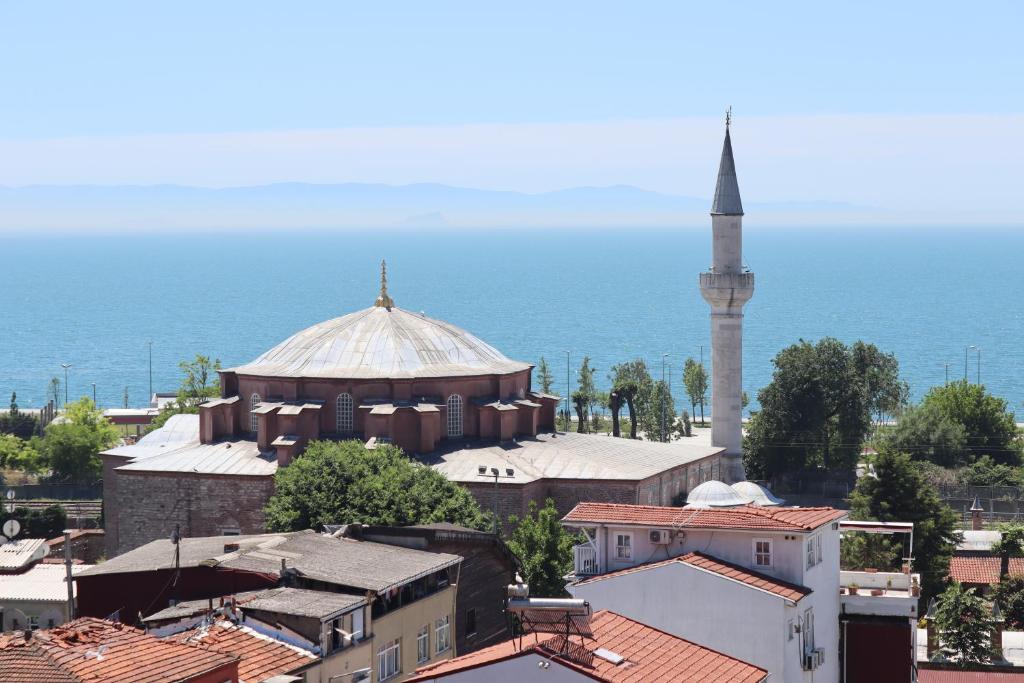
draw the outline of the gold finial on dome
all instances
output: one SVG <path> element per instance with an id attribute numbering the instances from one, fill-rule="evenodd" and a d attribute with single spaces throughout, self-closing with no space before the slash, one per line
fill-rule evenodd
<path id="1" fill-rule="evenodd" d="M 389 310 L 394 306 L 394 302 L 388 294 L 387 289 L 386 261 L 382 260 L 381 265 L 381 285 L 380 294 L 374 303 L 375 307 L 382 307 Z"/>

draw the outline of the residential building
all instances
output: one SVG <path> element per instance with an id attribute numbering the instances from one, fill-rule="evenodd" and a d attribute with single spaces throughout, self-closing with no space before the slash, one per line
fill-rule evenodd
<path id="1" fill-rule="evenodd" d="M 667 507 L 582 503 L 564 516 L 563 525 L 584 533 L 586 541 L 574 548 L 575 564 L 567 589 L 576 598 L 584 599 L 596 609 L 607 609 L 766 669 L 778 681 L 840 680 L 844 670 L 849 680 L 867 680 L 854 673 L 872 663 L 863 661 L 865 643 L 872 643 L 876 653 L 884 653 L 889 672 L 872 681 L 911 681 L 918 599 L 911 594 L 916 575 L 897 573 L 840 572 L 840 530 L 848 523 L 851 531 L 871 531 L 846 520 L 847 512 L 830 508 L 796 508 L 753 506 L 729 497 L 722 482 L 710 482 L 690 494 L 692 499 L 711 499 L 707 492 L 723 486 L 724 507 Z M 864 594 L 848 590 L 854 584 L 864 588 Z M 884 642 L 876 635 L 886 628 Z"/>
<path id="2" fill-rule="evenodd" d="M 0 545 L 0 631 L 28 630 L 57 627 L 70 619 L 68 599 L 67 570 L 64 564 L 47 563 L 49 547 L 45 539 L 21 539 Z M 75 564 L 71 569 L 73 575 L 86 569 L 87 565 Z M 72 586 L 72 599 L 76 588 Z"/>
<path id="3" fill-rule="evenodd" d="M 240 683 L 237 657 L 204 648 L 162 640 L 126 625 L 92 618 L 82 618 L 57 628 L 0 635 L 0 679 L 8 683 L 79 683 L 83 681 L 100 681 L 115 683 Z"/>
<path id="4" fill-rule="evenodd" d="M 475 530 L 447 523 L 437 523 L 408 527 L 397 527 L 354 525 L 328 526 L 328 530 L 351 538 L 461 556 L 463 560 L 460 566 L 456 600 L 457 612 L 454 624 L 454 641 L 457 652 L 462 655 L 508 639 L 511 635 L 510 623 L 502 608 L 508 585 L 513 582 L 520 563 L 500 538 L 492 533 Z"/>
<path id="5" fill-rule="evenodd" d="M 983 517 L 984 511 L 976 498 L 970 510 L 972 525 L 971 530 L 964 530 L 950 561 L 949 578 L 976 589 L 979 594 L 988 593 L 992 586 L 1000 582 L 1003 575 L 1024 576 L 1024 558 L 1002 557 L 993 552 L 993 547 L 1002 539 L 1002 533 L 995 529 L 985 529 Z"/>
<path id="6" fill-rule="evenodd" d="M 304 531 L 291 533 L 181 539 L 176 549 L 171 541 L 155 541 L 83 572 L 79 579 L 80 608 L 83 614 L 120 613 L 124 619 L 140 615 L 161 635 L 171 635 L 175 629 L 192 628 L 225 598 L 242 612 L 239 623 L 270 637 L 295 645 L 318 655 L 323 678 L 368 669 L 385 674 L 376 680 L 401 680 L 423 662 L 453 657 L 453 626 L 456 620 L 455 593 L 462 557 Z M 427 653 L 420 651 L 425 640 Z"/>
<path id="7" fill-rule="evenodd" d="M 645 683 L 651 681 L 671 681 L 699 683 L 757 683 L 768 680 L 768 673 L 764 669 L 606 610 L 595 613 L 590 622 L 592 636 L 568 644 L 564 636 L 556 636 L 541 640 L 537 634 L 526 635 L 455 659 L 421 668 L 411 680 L 420 683 L 441 681 L 454 683 L 485 680 L 491 683 L 518 683 L 531 680 L 566 682 L 603 681 L 621 683 Z"/>

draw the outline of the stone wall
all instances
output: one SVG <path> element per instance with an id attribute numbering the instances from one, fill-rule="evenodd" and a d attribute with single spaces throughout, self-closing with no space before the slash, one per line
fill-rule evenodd
<path id="1" fill-rule="evenodd" d="M 263 533 L 265 520 L 263 510 L 274 490 L 273 476 L 237 476 L 118 471 L 116 476 L 115 501 L 108 508 L 108 519 L 116 517 L 117 537 L 111 557 L 159 538 L 169 538 L 178 523 L 182 536 L 191 537 L 221 535 L 230 530 L 243 534 Z"/>

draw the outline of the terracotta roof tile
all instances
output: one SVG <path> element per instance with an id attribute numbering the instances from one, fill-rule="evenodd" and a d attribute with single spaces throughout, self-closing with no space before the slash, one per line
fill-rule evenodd
<path id="1" fill-rule="evenodd" d="M 552 663 L 573 668 L 597 680 L 616 683 L 666 681 L 713 683 L 752 683 L 766 680 L 767 671 L 609 611 L 601 611 L 594 614 L 591 623 L 595 638 L 586 640 L 586 650 L 605 648 L 626 658 L 618 665 L 596 656 L 552 659 Z M 530 642 L 530 636 L 524 636 L 521 650 L 517 649 L 518 640 L 509 641 L 457 658 L 421 668 L 407 681 L 427 681 L 458 672 L 482 667 L 534 652 L 547 656 L 561 644 L 559 636 L 543 642 Z"/>
<path id="2" fill-rule="evenodd" d="M 23 661 L 29 656 L 36 660 L 34 666 L 51 668 L 61 672 L 51 677 L 33 680 L 162 683 L 169 680 L 185 682 L 214 671 L 228 680 L 235 675 L 237 658 L 212 651 L 198 649 L 183 644 L 167 642 L 125 625 L 93 618 L 82 618 L 60 627 L 34 632 L 27 641 L 21 633 L 0 639 L 0 656 Z"/>
<path id="3" fill-rule="evenodd" d="M 1001 558 L 995 556 L 985 557 L 969 557 L 953 556 L 950 561 L 949 578 L 962 583 L 981 584 L 993 584 L 999 582 Z M 1024 558 L 1010 558 L 1009 571 L 1011 575 L 1024 575 Z"/>
<path id="4" fill-rule="evenodd" d="M 796 603 L 811 592 L 809 588 L 789 583 L 735 564 L 730 563 L 701 552 L 691 552 L 684 555 L 666 560 L 645 564 L 592 577 L 580 581 L 575 585 L 581 585 L 676 563 L 689 565 L 773 594 Z"/>
<path id="5" fill-rule="evenodd" d="M 604 523 L 649 526 L 693 528 L 712 528 L 793 531 L 809 531 L 846 516 L 849 512 L 828 507 L 810 507 L 802 508 L 741 506 L 729 508 L 692 509 L 688 508 L 584 502 L 574 507 L 562 520 L 566 523 Z"/>
<path id="6" fill-rule="evenodd" d="M 317 657 L 313 654 L 271 639 L 256 632 L 250 628 L 225 621 L 220 621 L 206 630 L 194 629 L 166 638 L 239 658 L 239 679 L 247 683 L 262 681 L 274 675 L 289 673 L 299 670 L 317 661 Z"/>

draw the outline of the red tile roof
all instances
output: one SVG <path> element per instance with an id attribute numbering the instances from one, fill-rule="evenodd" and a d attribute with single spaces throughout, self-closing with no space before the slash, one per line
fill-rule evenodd
<path id="1" fill-rule="evenodd" d="M 306 652 L 259 634 L 250 628 L 225 621 L 219 621 L 206 630 L 194 629 L 167 638 L 239 658 L 239 680 L 247 682 L 258 682 L 275 675 L 294 672 L 316 662 L 318 658 L 310 652 Z"/>
<path id="2" fill-rule="evenodd" d="M 663 527 L 708 528 L 793 531 L 809 531 L 846 516 L 849 512 L 828 507 L 810 507 L 802 508 L 739 506 L 730 508 L 690 509 L 685 508 L 604 503 L 583 502 L 574 507 L 562 520 L 567 523 L 604 523 Z"/>
<path id="3" fill-rule="evenodd" d="M 686 564 L 770 593 L 791 601 L 796 602 L 812 592 L 809 588 L 789 583 L 761 573 L 719 559 L 701 552 L 690 552 L 690 553 L 666 560 L 645 564 L 592 577 L 579 581 L 575 585 L 581 585 L 676 563 Z"/>
<path id="4" fill-rule="evenodd" d="M 20 631 L 0 638 L 0 661 L 12 659 L 17 660 L 19 668 L 31 666 L 61 672 L 45 678 L 32 680 L 162 683 L 166 681 L 187 681 L 215 672 L 220 680 L 237 680 L 237 658 L 207 650 L 161 640 L 129 626 L 93 618 L 82 618 L 60 627 L 33 632 L 28 640 Z M 17 680 L 4 677 L 4 681 Z"/>
<path id="5" fill-rule="evenodd" d="M 768 675 L 765 670 L 645 625 L 609 611 L 601 611 L 594 614 L 591 623 L 595 638 L 585 640 L 586 649 L 604 648 L 626 658 L 617 665 L 599 657 L 552 658 L 551 663 L 574 669 L 599 681 L 620 683 L 635 682 L 752 683 L 764 681 Z M 531 642 L 531 636 L 524 636 L 521 650 L 517 649 L 518 641 L 512 640 L 458 658 L 419 668 L 409 681 L 428 681 L 458 672 L 484 667 L 531 653 L 547 657 L 557 650 L 561 636 L 542 642 Z"/>
<path id="6" fill-rule="evenodd" d="M 981 584 L 993 584 L 999 582 L 1000 574 L 1001 558 L 996 556 L 984 557 L 971 557 L 953 556 L 950 561 L 949 578 L 962 583 Z M 1024 558 L 1010 558 L 1009 571 L 1010 575 L 1024 575 Z"/>
<path id="7" fill-rule="evenodd" d="M 995 671 L 936 670 L 920 668 L 918 672 L 918 683 L 1024 683 L 1024 673 Z"/>

